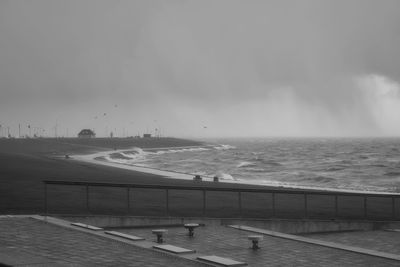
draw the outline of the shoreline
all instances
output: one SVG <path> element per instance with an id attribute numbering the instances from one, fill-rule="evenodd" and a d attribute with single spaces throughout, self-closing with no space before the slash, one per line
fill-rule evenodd
<path id="1" fill-rule="evenodd" d="M 48 204 L 48 211 L 57 214 L 88 214 L 86 189 L 79 187 L 50 185 L 46 191 L 43 181 L 82 181 L 86 182 L 147 185 L 198 187 L 214 187 L 216 192 L 207 194 L 207 216 L 213 217 L 230 218 L 237 216 L 252 218 L 279 218 L 300 219 L 304 218 L 304 193 L 327 192 L 317 188 L 297 189 L 282 186 L 253 184 L 229 180 L 218 182 L 210 182 L 205 178 L 203 182 L 193 181 L 192 175 L 163 172 L 154 169 L 101 162 L 92 158 L 93 153 L 106 153 L 106 151 L 127 150 L 133 147 L 141 147 L 145 150 L 159 148 L 204 146 L 209 145 L 202 142 L 169 138 L 151 140 L 115 139 L 95 139 L 91 140 L 73 139 L 42 139 L 0 140 L 0 214 L 40 214 L 44 212 L 46 203 Z M 90 214 L 113 214 L 142 216 L 165 215 L 166 196 L 164 190 L 150 189 L 132 189 L 127 198 L 126 190 L 106 187 L 91 187 L 90 192 Z M 170 215 L 179 216 L 204 216 L 202 196 L 201 192 L 170 190 Z M 400 212 L 393 213 L 393 204 L 400 205 L 399 195 L 379 193 L 359 192 L 372 196 L 368 202 L 368 216 L 377 219 L 400 218 Z M 338 218 L 365 218 L 363 196 L 354 192 L 354 196 L 348 195 L 339 197 Z M 317 195 L 308 199 L 309 205 L 308 216 L 315 218 L 330 219 L 335 216 L 335 198 Z M 218 188 L 251 189 L 266 189 L 277 193 L 274 201 L 271 194 L 242 194 L 243 214 L 238 213 L 238 195 L 227 192 L 218 193 Z M 64 155 L 79 155 L 69 159 Z M 274 213 L 272 209 L 272 205 L 277 206 Z M 126 204 L 128 199 L 130 204 L 128 210 Z M 382 199 L 373 199 L 378 196 Z M 298 192 L 293 195 L 291 191 Z"/>
<path id="2" fill-rule="evenodd" d="M 113 162 L 96 158 L 104 156 L 113 153 L 119 153 L 130 150 L 128 149 L 101 151 L 96 153 L 83 155 L 71 155 L 71 160 L 81 161 L 82 162 L 96 164 L 104 166 L 113 167 L 126 170 L 156 175 L 161 177 L 164 179 L 175 179 L 193 181 L 194 174 L 185 173 L 170 171 L 148 167 L 145 167 L 133 164 L 126 164 Z M 204 182 L 208 182 L 222 184 L 229 184 L 251 186 L 271 187 L 275 189 L 296 189 L 329 192 L 365 194 L 388 195 L 400 195 L 400 193 L 392 192 L 346 189 L 338 188 L 318 187 L 295 185 L 285 184 L 278 182 L 264 183 L 260 183 L 256 181 L 248 180 L 247 181 L 241 180 L 224 179 L 220 178 L 218 182 L 214 182 L 212 177 L 202 175 L 201 177 Z M 151 148 L 144 148 L 143 151 L 162 150 L 178 149 L 201 148 L 205 148 L 213 145 L 203 145 L 201 146 L 173 147 Z M 130 149 L 138 148 L 136 146 Z"/>

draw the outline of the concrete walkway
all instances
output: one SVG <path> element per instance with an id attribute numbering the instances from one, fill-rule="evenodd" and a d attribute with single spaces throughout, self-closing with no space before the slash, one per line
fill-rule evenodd
<path id="1" fill-rule="evenodd" d="M 400 232 L 392 231 L 376 230 L 374 231 L 355 231 L 351 232 L 331 233 L 307 234 L 302 236 L 310 238 L 333 242 L 369 249 L 377 251 L 381 251 L 387 253 L 391 253 L 396 254 L 400 256 Z"/>
<path id="2" fill-rule="evenodd" d="M 322 246 L 317 244 L 313 244 L 272 236 L 264 235 L 264 239 L 259 244 L 261 249 L 255 251 L 251 249 L 251 242 L 247 239 L 248 235 L 254 235 L 254 233 L 239 230 L 224 226 L 204 226 L 196 229 L 193 239 L 189 237 L 186 229 L 179 227 L 168 228 L 168 233 L 165 237 L 165 242 L 169 244 L 183 247 L 189 249 L 195 250 L 204 254 L 221 256 L 248 263 L 249 266 L 349 266 L 353 267 L 358 266 L 362 267 L 367 266 L 399 266 L 400 261 L 388 259 Z M 125 233 L 140 236 L 152 240 L 156 238 L 151 234 L 151 229 L 130 229 L 118 230 Z"/>
<path id="3" fill-rule="evenodd" d="M 400 255 L 379 251 L 377 251 L 361 247 L 357 247 L 348 245 L 341 243 L 327 241 L 316 239 L 304 237 L 303 236 L 287 234 L 263 229 L 246 226 L 234 225 L 230 225 L 228 226 L 240 230 L 261 234 L 285 239 L 317 245 L 351 252 L 377 257 L 393 260 L 400 261 Z"/>
<path id="4" fill-rule="evenodd" d="M 260 244 L 261 250 L 251 250 L 251 243 L 246 237 L 252 233 L 220 225 L 202 226 L 195 229 L 194 237 L 189 237 L 187 229 L 180 227 L 167 228 L 169 233 L 164 236 L 165 244 L 197 251 L 196 253 L 177 255 L 166 252 L 159 251 L 154 248 L 156 237 L 151 233 L 153 228 L 121 229 L 116 231 L 145 238 L 141 241 L 134 241 L 110 235 L 101 230 L 94 231 L 79 227 L 72 226 L 70 222 L 51 217 L 31 216 L 0 216 L 0 263 L 15 266 L 181 266 L 207 266 L 211 265 L 197 261 L 197 256 L 213 255 L 247 263 L 250 266 L 399 266 L 400 261 L 320 245 L 318 240 L 314 243 L 306 243 L 300 240 L 305 238 L 298 236 L 294 239 L 282 237 L 276 231 L 273 235 L 265 234 Z M 385 240 L 380 240 L 380 244 L 384 244 Z"/>
<path id="5" fill-rule="evenodd" d="M 199 263 L 164 253 L 142 248 L 117 241 L 111 238 L 107 238 L 63 227 L 26 217 L 3 217 L 0 220 L 0 263 L 13 266 L 206 266 L 205 264 Z"/>

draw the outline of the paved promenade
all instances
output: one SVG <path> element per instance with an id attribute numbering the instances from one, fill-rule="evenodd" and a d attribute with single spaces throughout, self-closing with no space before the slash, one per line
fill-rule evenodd
<path id="1" fill-rule="evenodd" d="M 247 236 L 253 233 L 224 226 L 202 226 L 196 229 L 193 237 L 189 237 L 187 230 L 182 227 L 167 227 L 168 233 L 164 238 L 165 243 L 188 249 L 196 250 L 195 254 L 176 255 L 158 251 L 153 248 L 156 238 L 151 232 L 152 228 L 115 230 L 120 232 L 145 238 L 145 241 L 126 241 L 106 234 L 102 231 L 92 231 L 72 226 L 66 221 L 50 218 L 47 222 L 25 216 L 0 216 L 0 263 L 15 266 L 178 266 L 207 266 L 196 260 L 196 256 L 215 255 L 246 263 L 250 266 L 392 266 L 400 266 L 400 261 L 342 250 L 268 235 L 263 235 L 264 239 L 260 243 L 261 250 L 252 250 Z M 374 238 L 378 245 L 368 248 L 382 250 L 389 248 L 390 252 L 398 255 L 398 243 L 397 239 L 389 237 L 400 234 L 380 231 L 373 231 L 374 236 L 360 234 L 360 239 Z M 331 234 L 332 237 L 350 234 L 348 239 L 356 233 Z M 392 248 L 384 246 L 392 243 Z M 329 241 L 339 242 L 339 239 Z M 311 234 L 306 237 L 311 238 Z"/>
<path id="2" fill-rule="evenodd" d="M 353 266 L 400 266 L 400 262 L 392 260 L 335 249 L 326 247 L 269 236 L 264 235 L 264 240 L 260 242 L 261 249 L 257 251 L 250 249 L 251 243 L 246 237 L 255 234 L 222 226 L 214 227 L 210 226 L 196 228 L 194 238 L 187 237 L 187 231 L 183 228 L 168 228 L 168 233 L 165 237 L 166 243 L 196 250 L 205 254 L 213 254 L 224 257 L 232 258 L 235 260 L 246 262 L 251 266 Z M 150 229 L 132 229 L 130 230 L 119 230 L 122 232 L 146 238 L 146 239 L 155 240 L 155 238 L 151 233 Z"/>
<path id="3" fill-rule="evenodd" d="M 0 263 L 15 266 L 183 266 L 205 266 L 205 265 L 174 256 L 159 252 L 130 245 L 110 239 L 101 237 L 75 230 L 64 228 L 59 226 L 29 218 L 15 218 L 0 218 Z"/>
<path id="4" fill-rule="evenodd" d="M 311 238 L 334 242 L 349 245 L 370 249 L 378 251 L 386 252 L 400 255 L 400 232 L 394 232 L 379 230 L 375 231 L 361 231 L 349 232 L 335 233 L 313 234 L 308 234 L 303 236 Z"/>

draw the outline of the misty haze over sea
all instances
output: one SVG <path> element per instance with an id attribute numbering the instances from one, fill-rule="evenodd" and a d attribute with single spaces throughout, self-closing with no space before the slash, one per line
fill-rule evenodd
<path id="1" fill-rule="evenodd" d="M 122 152 L 113 152 L 102 158 L 108 161 L 124 164 L 148 167 L 158 169 L 213 177 L 215 175 L 224 180 L 234 180 L 256 184 L 301 187 L 326 188 L 352 190 L 390 192 L 400 192 L 400 138 L 243 138 L 239 139 L 221 139 L 217 140 L 218 145 L 200 148 L 172 149 L 165 149 L 146 151 L 139 149 L 134 149 Z"/>

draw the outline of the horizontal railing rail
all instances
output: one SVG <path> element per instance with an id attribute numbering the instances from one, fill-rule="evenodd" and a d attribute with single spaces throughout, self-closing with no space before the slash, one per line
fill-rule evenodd
<path id="1" fill-rule="evenodd" d="M 126 210 L 131 212 L 131 190 L 136 189 L 156 189 L 165 191 L 165 197 L 163 202 L 165 206 L 164 215 L 170 216 L 171 206 L 171 192 L 175 190 L 181 191 L 185 190 L 202 192 L 201 197 L 201 215 L 205 217 L 208 209 L 207 204 L 208 192 L 228 192 L 237 194 L 236 203 L 230 203 L 231 206 L 235 206 L 239 211 L 239 215 L 242 216 L 245 209 L 243 206 L 243 193 L 252 193 L 271 194 L 270 205 L 271 203 L 271 217 L 278 218 L 277 212 L 281 208 L 277 203 L 279 199 L 282 204 L 282 195 L 300 196 L 302 198 L 295 201 L 301 207 L 300 218 L 309 218 L 309 212 L 313 211 L 310 203 L 315 205 L 315 200 L 311 197 L 320 196 L 330 196 L 333 203 L 329 208 L 332 215 L 329 216 L 330 219 L 339 217 L 340 206 L 346 208 L 346 199 L 340 199 L 347 197 L 356 197 L 361 198 L 362 204 L 360 204 L 361 208 L 353 208 L 354 212 L 359 212 L 362 219 L 367 219 L 376 217 L 369 207 L 374 205 L 373 201 L 377 202 L 377 198 L 384 200 L 391 204 L 386 204 L 385 218 L 391 220 L 397 220 L 400 215 L 400 211 L 396 210 L 400 208 L 400 194 L 384 194 L 374 193 L 325 191 L 321 190 L 311 190 L 279 188 L 249 188 L 247 184 L 242 187 L 230 187 L 225 183 L 222 188 L 219 184 L 211 187 L 209 183 L 203 183 L 199 181 L 199 185 L 173 185 L 151 184 L 111 183 L 99 182 L 75 181 L 44 180 L 44 191 L 45 213 L 48 214 L 48 186 L 79 186 L 85 188 L 86 211 L 90 214 L 91 206 L 91 201 L 89 192 L 89 188 L 97 187 L 116 188 L 126 188 Z M 289 213 L 291 209 L 286 207 Z M 199 205 L 199 202 L 194 204 Z M 375 207 L 375 210 L 380 209 Z"/>
<path id="2" fill-rule="evenodd" d="M 73 181 L 44 180 L 43 183 L 50 185 L 71 185 L 84 186 L 107 187 L 141 188 L 154 189 L 198 190 L 214 191 L 237 192 L 269 193 L 299 194 L 316 195 L 323 195 L 336 196 L 334 195 L 346 196 L 389 197 L 399 197 L 400 199 L 400 194 L 373 193 L 365 192 L 349 192 L 329 191 L 325 191 L 322 189 L 290 189 L 282 187 L 276 188 L 247 188 L 229 187 L 201 186 L 190 186 L 172 185 L 150 184 L 138 184 L 116 183 L 95 182 Z"/>

